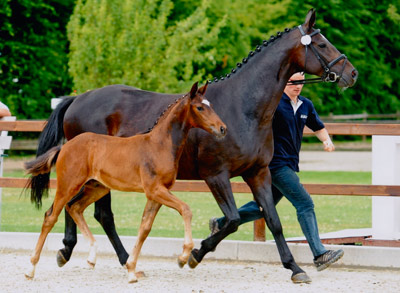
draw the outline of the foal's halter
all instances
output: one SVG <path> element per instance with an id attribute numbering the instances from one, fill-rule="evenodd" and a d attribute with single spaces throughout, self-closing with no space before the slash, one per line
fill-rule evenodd
<path id="1" fill-rule="evenodd" d="M 298 26 L 302 36 L 301 38 L 301 42 L 305 47 L 305 62 L 304 69 L 306 69 L 307 58 L 308 48 L 310 47 L 316 57 L 319 61 L 324 70 L 324 74 L 319 78 L 313 78 L 301 80 L 292 81 L 288 82 L 289 85 L 306 84 L 310 83 L 327 82 L 334 82 L 339 81 L 342 75 L 347 61 L 347 57 L 343 54 L 342 54 L 330 62 L 327 61 L 324 57 L 319 54 L 317 50 L 312 43 L 312 37 L 317 34 L 320 33 L 320 29 L 315 29 L 312 33 L 308 34 L 305 33 L 301 25 Z M 332 67 L 342 59 L 344 60 L 340 74 L 338 74 L 335 72 L 331 71 L 331 67 Z"/>

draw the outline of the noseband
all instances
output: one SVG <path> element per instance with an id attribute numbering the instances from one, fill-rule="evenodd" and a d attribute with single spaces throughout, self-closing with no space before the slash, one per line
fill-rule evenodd
<path id="1" fill-rule="evenodd" d="M 305 47 L 305 61 L 304 70 L 306 70 L 308 47 L 310 47 L 316 57 L 319 61 L 324 70 L 324 74 L 319 78 L 313 78 L 307 79 L 288 82 L 289 85 L 306 84 L 310 83 L 329 82 L 334 82 L 339 81 L 342 75 L 347 61 L 347 57 L 343 54 L 342 54 L 330 62 L 327 61 L 324 57 L 319 54 L 317 50 L 312 43 L 312 37 L 317 34 L 320 33 L 320 29 L 316 29 L 310 34 L 306 34 L 303 29 L 301 25 L 298 26 L 302 36 L 301 38 L 301 42 Z M 342 69 L 339 75 L 335 72 L 331 71 L 331 67 L 332 67 L 342 59 L 344 59 Z"/>

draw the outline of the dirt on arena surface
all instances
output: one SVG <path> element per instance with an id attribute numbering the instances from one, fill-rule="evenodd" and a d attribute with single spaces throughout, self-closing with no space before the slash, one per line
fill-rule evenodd
<path id="1" fill-rule="evenodd" d="M 75 253 L 69 263 L 61 269 L 56 264 L 55 252 L 43 252 L 37 267 L 35 278 L 27 281 L 24 274 L 30 266 L 30 251 L 24 251 L 2 250 L 0 254 L 0 292 L 146 292 L 286 292 L 396 292 L 400 292 L 400 270 L 380 270 L 357 268 L 348 268 L 335 265 L 322 272 L 317 272 L 313 266 L 301 266 L 313 280 L 311 284 L 293 284 L 290 279 L 291 273 L 280 265 L 255 262 L 246 262 L 205 260 L 194 270 L 187 267 L 180 269 L 177 264 L 175 259 L 170 258 L 160 259 L 144 257 L 139 257 L 138 270 L 145 272 L 146 276 L 133 284 L 127 283 L 127 271 L 122 268 L 114 255 L 99 254 L 96 269 L 89 269 L 86 263 L 86 255 Z"/>

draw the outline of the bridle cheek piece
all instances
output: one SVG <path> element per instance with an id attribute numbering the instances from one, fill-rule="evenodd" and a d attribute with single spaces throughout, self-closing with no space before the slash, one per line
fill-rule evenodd
<path id="1" fill-rule="evenodd" d="M 305 47 L 305 61 L 304 68 L 306 71 L 306 67 L 308 48 L 311 48 L 314 54 L 319 61 L 321 65 L 324 70 L 324 74 L 319 78 L 314 78 L 295 81 L 292 81 L 288 83 L 293 85 L 298 84 L 302 84 L 324 82 L 336 82 L 340 80 L 344 71 L 346 63 L 347 63 L 347 59 L 346 55 L 342 54 L 330 62 L 327 61 L 324 57 L 320 55 L 315 47 L 312 43 L 312 37 L 317 34 L 320 33 L 320 29 L 315 29 L 312 33 L 308 34 L 305 33 L 301 25 L 298 26 L 302 36 L 301 38 L 301 42 Z M 344 59 L 340 75 L 333 71 L 331 71 L 331 66 L 332 67 L 337 63 L 343 59 Z"/>

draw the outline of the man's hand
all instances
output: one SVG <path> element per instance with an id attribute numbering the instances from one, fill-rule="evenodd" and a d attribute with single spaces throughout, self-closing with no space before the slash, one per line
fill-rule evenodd
<path id="1" fill-rule="evenodd" d="M 325 151 L 330 152 L 334 151 L 335 149 L 335 147 L 333 143 L 330 139 L 323 141 L 324 149 Z"/>

